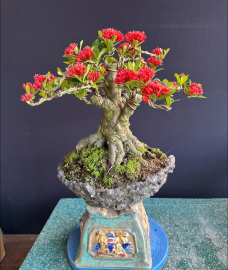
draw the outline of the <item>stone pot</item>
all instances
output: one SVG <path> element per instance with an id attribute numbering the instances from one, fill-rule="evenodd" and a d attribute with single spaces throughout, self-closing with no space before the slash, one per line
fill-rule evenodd
<path id="1" fill-rule="evenodd" d="M 157 192 L 158 192 L 165 182 L 166 182 L 168 173 L 172 173 L 175 166 L 175 158 L 173 155 L 169 155 L 167 165 L 155 174 L 151 174 L 145 181 L 138 182 L 136 181 L 131 183 L 126 186 L 116 188 L 112 189 L 96 189 L 87 183 L 80 182 L 71 180 L 70 181 L 65 178 L 64 173 L 62 169 L 62 163 L 57 167 L 58 175 L 57 175 L 61 182 L 79 197 L 83 198 L 87 204 L 92 207 L 98 207 L 105 208 L 109 210 L 123 210 L 131 207 L 143 201 L 143 200 L 152 196 Z"/>

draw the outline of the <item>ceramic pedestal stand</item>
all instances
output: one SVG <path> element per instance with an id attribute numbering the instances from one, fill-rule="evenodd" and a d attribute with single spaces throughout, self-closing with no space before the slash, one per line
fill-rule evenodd
<path id="1" fill-rule="evenodd" d="M 68 256 L 71 264 L 74 269 L 139 269 L 144 270 L 152 269 L 157 270 L 162 268 L 168 256 L 168 240 L 166 235 L 161 226 L 147 216 L 143 205 L 142 200 L 151 196 L 160 189 L 162 185 L 166 182 L 167 174 L 172 171 L 175 166 L 175 158 L 170 156 L 169 161 L 165 168 L 147 178 L 145 182 L 135 182 L 122 189 L 117 189 L 95 190 L 88 184 L 74 181 L 68 181 L 65 177 L 60 165 L 58 169 L 58 176 L 61 181 L 78 196 L 84 198 L 87 204 L 87 208 L 85 213 L 82 218 L 80 225 L 75 228 L 68 241 Z"/>

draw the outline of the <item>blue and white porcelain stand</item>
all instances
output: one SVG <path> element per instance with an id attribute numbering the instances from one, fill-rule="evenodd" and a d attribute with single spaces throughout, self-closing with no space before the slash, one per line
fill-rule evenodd
<path id="1" fill-rule="evenodd" d="M 75 270 L 108 269 L 113 269 L 150 270 L 148 269 L 158 270 L 162 268 L 165 263 L 168 256 L 168 239 L 164 231 L 160 225 L 152 219 L 147 217 L 143 204 L 139 203 L 131 208 L 119 211 L 96 208 L 88 206 L 80 224 L 74 229 L 69 238 L 67 246 L 68 256 L 71 265 Z"/>

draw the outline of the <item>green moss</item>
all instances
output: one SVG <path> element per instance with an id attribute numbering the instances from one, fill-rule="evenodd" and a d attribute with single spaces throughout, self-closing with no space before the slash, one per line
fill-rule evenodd
<path id="1" fill-rule="evenodd" d="M 136 174 L 138 173 L 141 166 L 141 162 L 143 162 L 143 159 L 139 158 L 136 154 L 132 154 L 130 155 L 134 158 L 128 160 L 126 166 L 126 172 L 130 174 Z"/>
<path id="2" fill-rule="evenodd" d="M 103 158 L 106 153 L 107 155 L 107 151 L 102 148 L 103 149 L 91 148 L 84 148 L 80 153 L 80 159 L 82 163 L 82 164 L 88 172 L 90 172 L 93 177 L 98 178 L 101 174 L 105 168 L 103 162 Z"/>
<path id="3" fill-rule="evenodd" d="M 162 153 L 160 157 L 161 158 L 166 158 L 167 157 L 165 153 Z"/>
<path id="4" fill-rule="evenodd" d="M 79 155 L 77 153 L 75 149 L 74 151 L 70 152 L 66 157 L 64 161 L 65 163 L 65 167 L 69 167 L 70 164 L 78 159 Z"/>
<path id="5" fill-rule="evenodd" d="M 115 168 L 116 172 L 122 175 L 124 173 L 125 169 L 125 165 L 116 165 Z"/>
<path id="6" fill-rule="evenodd" d="M 138 150 L 139 151 L 143 154 L 147 151 L 144 147 L 139 147 Z"/>
<path id="7" fill-rule="evenodd" d="M 123 162 L 119 165 L 114 166 L 109 163 L 108 158 L 108 148 L 103 148 L 99 149 L 91 147 L 82 149 L 78 154 L 75 149 L 67 155 L 64 161 L 63 169 L 65 173 L 67 179 L 77 181 L 86 182 L 93 186 L 111 188 L 127 184 L 140 179 L 144 180 L 148 173 L 153 173 L 159 170 L 161 165 L 165 164 L 166 154 L 162 153 L 159 149 L 142 147 L 137 149 L 144 155 L 140 156 L 134 153 L 129 154 L 125 156 Z M 158 162 L 150 164 L 150 168 L 146 161 L 156 157 Z M 150 169 L 150 172 L 147 170 Z"/>
<path id="8" fill-rule="evenodd" d="M 110 176 L 106 174 L 104 174 L 103 181 L 104 183 L 109 185 L 110 187 L 112 185 L 113 179 L 112 177 L 108 177 Z"/>
<path id="9" fill-rule="evenodd" d="M 139 172 L 140 166 L 141 168 L 141 164 L 143 161 L 143 159 L 136 154 L 132 153 L 133 154 L 129 155 L 129 158 L 126 164 L 120 165 L 116 165 L 115 168 L 116 172 L 122 175 L 125 173 L 132 174 L 136 174 L 136 176 Z"/>

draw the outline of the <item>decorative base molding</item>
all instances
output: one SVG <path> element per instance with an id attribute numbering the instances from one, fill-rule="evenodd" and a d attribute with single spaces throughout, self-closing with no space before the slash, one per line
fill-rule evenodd
<path id="1" fill-rule="evenodd" d="M 74 229 L 69 238 L 67 247 L 69 260 L 74 270 L 99 269 L 129 269 L 134 270 L 138 269 L 145 270 L 151 269 L 158 270 L 162 268 L 168 256 L 168 239 L 162 227 L 152 219 L 148 219 L 142 203 L 141 203 L 129 209 L 118 211 L 95 208 L 88 206 L 80 224 Z"/>

